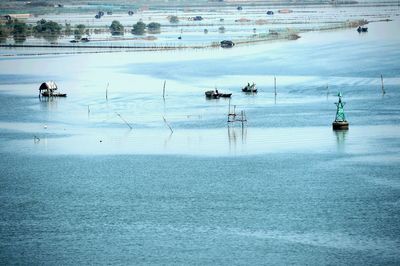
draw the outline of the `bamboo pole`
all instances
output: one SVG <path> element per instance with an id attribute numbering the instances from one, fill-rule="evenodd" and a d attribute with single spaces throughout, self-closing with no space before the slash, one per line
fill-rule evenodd
<path id="1" fill-rule="evenodd" d="M 170 129 L 172 135 L 173 132 L 173 129 L 172 128 L 168 123 L 165 117 L 163 116 L 162 115 L 164 122 L 169 129 Z"/>
<path id="2" fill-rule="evenodd" d="M 118 113 L 117 114 L 116 112 L 117 116 L 119 116 L 124 123 L 132 130 L 132 126 Z"/>
<path id="3" fill-rule="evenodd" d="M 163 98 L 165 102 L 165 90 L 166 84 L 166 80 L 164 80 L 163 91 Z"/>
<path id="4" fill-rule="evenodd" d="M 326 97 L 327 95 L 327 100 L 329 97 L 329 87 L 327 83 L 326 87 L 327 91 Z"/>
<path id="5" fill-rule="evenodd" d="M 108 91 L 109 83 L 107 83 L 106 92 L 106 101 L 108 101 Z"/>
<path id="6" fill-rule="evenodd" d="M 384 87 L 383 75 L 381 73 L 381 84 L 382 94 L 385 94 L 386 93 Z"/>

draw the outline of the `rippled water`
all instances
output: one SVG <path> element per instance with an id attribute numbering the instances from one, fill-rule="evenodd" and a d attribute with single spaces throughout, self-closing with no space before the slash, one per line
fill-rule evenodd
<path id="1" fill-rule="evenodd" d="M 0 205 L 0 261 L 6 264 L 87 264 L 95 263 L 152 264 L 399 264 L 400 156 L 400 83 L 399 20 L 391 22 L 369 24 L 369 33 L 360 35 L 353 29 L 330 32 L 305 34 L 296 42 L 281 42 L 223 50 L 193 50 L 145 53 L 84 54 L 69 56 L 6 57 L 0 58 Z M 244 129 L 239 124 L 228 127 L 226 122 L 229 100 L 205 100 L 204 91 L 215 87 L 233 94 L 231 105 L 246 112 L 248 121 Z M 331 128 L 338 91 L 344 93 L 345 109 L 351 128 L 346 132 L 333 132 Z M 49 79 L 55 80 L 68 98 L 41 102 L 36 94 L 40 83 Z M 239 89 L 248 82 L 258 83 L 258 95 L 243 95 Z M 380 74 L 384 76 L 386 95 L 381 94 Z M 166 79 L 166 101 L 162 100 L 162 88 Z M 274 97 L 274 75 L 277 79 L 277 98 Z M 174 130 L 173 135 L 163 121 L 163 116 Z M 118 114 L 132 126 L 131 131 Z M 104 98 L 108 82 L 108 101 Z"/>

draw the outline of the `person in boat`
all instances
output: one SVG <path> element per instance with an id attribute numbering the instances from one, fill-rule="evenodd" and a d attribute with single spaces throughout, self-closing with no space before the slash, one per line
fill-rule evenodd
<path id="1" fill-rule="evenodd" d="M 219 94 L 218 89 L 216 89 L 215 92 L 217 95 Z"/>

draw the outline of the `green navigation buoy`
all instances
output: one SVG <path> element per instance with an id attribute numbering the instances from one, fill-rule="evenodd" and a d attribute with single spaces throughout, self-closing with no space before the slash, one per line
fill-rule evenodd
<path id="1" fill-rule="evenodd" d="M 339 100 L 336 104 L 337 108 L 335 120 L 332 124 L 333 128 L 333 130 L 346 130 L 349 128 L 349 124 L 346 119 L 345 117 L 344 108 L 345 102 L 342 102 L 342 94 L 339 92 L 338 94 Z"/>

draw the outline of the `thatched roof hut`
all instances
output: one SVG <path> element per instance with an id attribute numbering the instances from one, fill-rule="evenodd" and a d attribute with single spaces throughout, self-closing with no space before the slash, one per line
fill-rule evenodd
<path id="1" fill-rule="evenodd" d="M 48 97 L 64 97 L 68 96 L 64 93 L 60 93 L 55 91 L 58 89 L 56 83 L 53 81 L 47 81 L 49 82 L 42 83 L 40 87 L 39 88 L 39 96 Z"/>
<path id="2" fill-rule="evenodd" d="M 47 90 L 52 91 L 57 90 L 57 86 L 55 82 L 53 81 L 47 81 L 49 82 L 45 82 L 40 85 L 39 90 L 40 91 Z"/>

